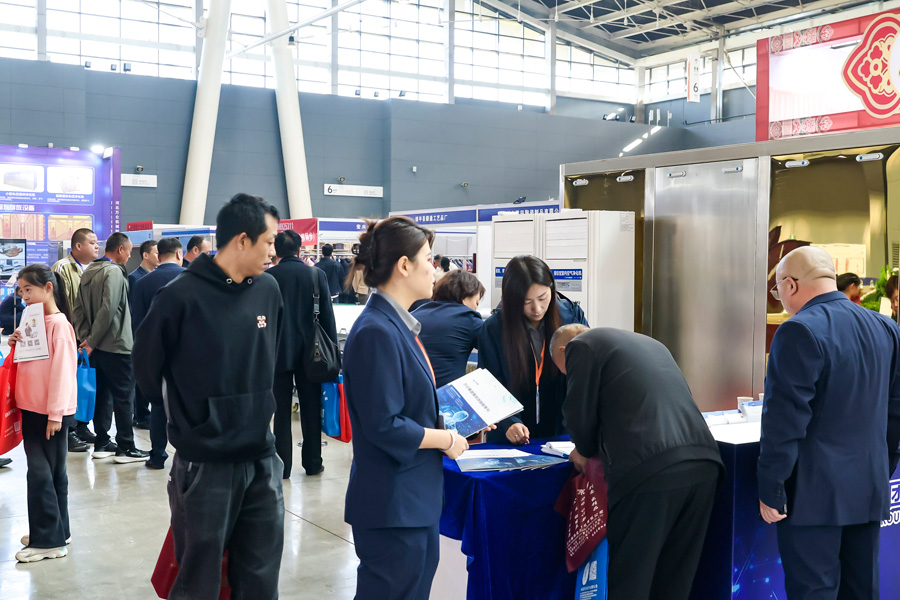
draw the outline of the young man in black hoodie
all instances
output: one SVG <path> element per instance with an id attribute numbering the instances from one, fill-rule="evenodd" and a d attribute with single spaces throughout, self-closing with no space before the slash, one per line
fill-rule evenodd
<path id="1" fill-rule="evenodd" d="M 272 600 L 278 597 L 278 578 L 283 547 L 284 509 L 281 478 L 283 466 L 275 451 L 274 438 L 269 426 L 276 406 L 272 392 L 279 339 L 282 329 L 283 305 L 277 282 L 264 271 L 274 254 L 278 211 L 259 197 L 237 194 L 222 208 L 217 217 L 217 256 L 200 255 L 182 275 L 160 291 L 138 331 L 134 354 L 138 382 L 150 402 L 163 404 L 168 418 L 169 439 L 176 450 L 168 486 L 176 559 L 181 568 L 168 597 L 172 600 L 217 598 L 220 586 L 222 554 L 229 550 L 229 582 L 236 597 Z M 187 360 L 202 354 L 206 361 Z"/>

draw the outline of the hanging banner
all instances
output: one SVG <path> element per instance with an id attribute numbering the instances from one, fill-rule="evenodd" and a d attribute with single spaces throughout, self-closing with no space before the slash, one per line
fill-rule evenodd
<path id="1" fill-rule="evenodd" d="M 697 55 L 688 55 L 686 62 L 687 86 L 687 102 L 700 103 L 700 57 Z"/>
<path id="2" fill-rule="evenodd" d="M 900 35 L 900 8 L 889 11 L 763 39 L 757 43 L 758 72 L 757 83 L 757 141 L 788 138 L 834 132 L 870 129 L 900 124 L 900 50 L 894 42 Z"/>
<path id="3" fill-rule="evenodd" d="M 291 230 L 299 234 L 301 238 L 303 246 L 315 246 L 318 242 L 318 220 L 315 218 L 302 219 L 280 220 L 278 228 L 279 231 Z"/>

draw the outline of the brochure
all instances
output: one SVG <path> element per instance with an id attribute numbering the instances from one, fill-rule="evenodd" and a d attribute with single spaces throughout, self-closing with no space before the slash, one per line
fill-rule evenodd
<path id="1" fill-rule="evenodd" d="M 510 392 L 503 387 L 490 372 L 484 369 L 478 369 L 438 389 L 439 409 L 443 416 L 445 428 L 454 430 L 463 437 L 468 437 L 480 431 L 489 425 L 496 423 L 523 410 L 523 407 Z"/>
<path id="2" fill-rule="evenodd" d="M 24 308 L 18 330 L 22 331 L 23 339 L 17 345 L 14 359 L 15 363 L 25 362 L 49 358 L 49 350 L 44 317 L 44 303 L 34 303 Z"/>
<path id="3" fill-rule="evenodd" d="M 466 450 L 456 461 L 462 472 L 485 471 L 500 471 L 540 469 L 568 462 L 563 458 L 530 454 L 522 451 L 513 449 L 489 450 Z"/>
<path id="4" fill-rule="evenodd" d="M 542 452 L 555 456 L 567 458 L 575 448 L 574 442 L 554 441 L 545 443 L 541 448 Z"/>

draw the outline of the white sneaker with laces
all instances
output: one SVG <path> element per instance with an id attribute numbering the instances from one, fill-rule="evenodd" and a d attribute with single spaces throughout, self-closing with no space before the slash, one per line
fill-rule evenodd
<path id="1" fill-rule="evenodd" d="M 67 551 L 66 547 L 45 549 L 27 547 L 15 554 L 18 562 L 25 563 L 37 562 L 46 559 L 50 559 L 61 558 L 67 556 Z"/>
<path id="2" fill-rule="evenodd" d="M 30 535 L 27 535 L 27 534 L 22 537 L 20 541 L 22 545 L 26 547 L 29 546 L 30 540 Z M 72 538 L 71 536 L 65 540 L 66 544 L 67 545 L 71 544 Z"/>

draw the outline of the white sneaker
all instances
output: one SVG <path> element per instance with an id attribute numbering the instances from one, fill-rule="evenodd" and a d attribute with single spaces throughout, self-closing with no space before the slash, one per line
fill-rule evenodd
<path id="1" fill-rule="evenodd" d="M 27 534 L 22 537 L 20 541 L 22 545 L 26 547 L 29 546 L 30 540 L 30 535 L 27 535 Z M 72 538 L 71 536 L 65 540 L 66 544 L 67 545 L 71 544 Z"/>
<path id="2" fill-rule="evenodd" d="M 17 562 L 26 563 L 37 562 L 46 559 L 50 559 L 61 558 L 67 556 L 67 550 L 65 547 L 44 549 L 27 547 L 15 554 Z"/>

